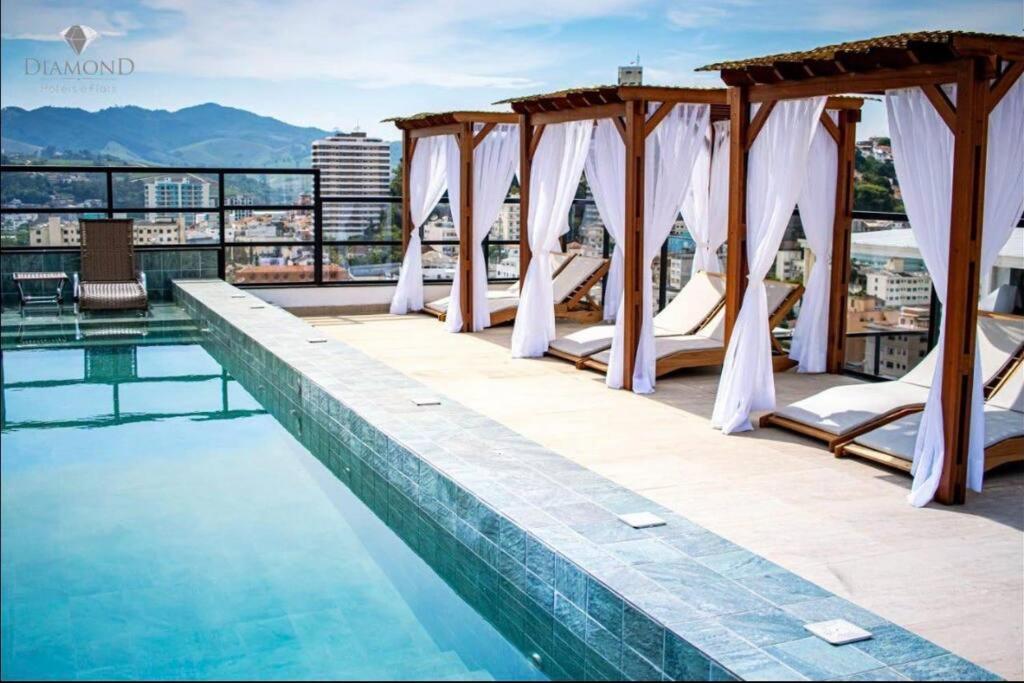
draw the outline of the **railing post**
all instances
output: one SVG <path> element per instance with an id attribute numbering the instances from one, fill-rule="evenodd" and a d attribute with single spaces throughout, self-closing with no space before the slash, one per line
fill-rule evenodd
<path id="1" fill-rule="evenodd" d="M 314 169 L 313 182 L 314 224 L 314 280 L 315 284 L 319 285 L 323 283 L 323 257 L 324 253 L 323 244 L 322 204 L 320 182 L 320 169 Z"/>
<path id="2" fill-rule="evenodd" d="M 113 183 L 113 171 L 108 168 L 105 173 L 106 191 L 107 219 L 114 219 Z"/>
<path id="3" fill-rule="evenodd" d="M 217 210 L 218 214 L 219 231 L 218 250 L 218 278 L 226 281 L 226 215 L 225 206 L 226 202 L 225 189 L 225 175 L 223 171 L 218 171 L 218 206 Z"/>
<path id="4" fill-rule="evenodd" d="M 658 308 L 659 311 L 665 308 L 667 301 L 668 260 L 669 255 L 668 244 L 668 237 L 666 241 L 662 244 L 659 257 L 659 285 Z"/>

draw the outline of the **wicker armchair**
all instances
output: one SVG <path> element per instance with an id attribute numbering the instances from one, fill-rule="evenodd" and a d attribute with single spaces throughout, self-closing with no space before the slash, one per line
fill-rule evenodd
<path id="1" fill-rule="evenodd" d="M 134 263 L 133 224 L 132 219 L 82 219 L 80 223 L 81 263 L 81 276 L 75 272 L 73 280 L 77 311 L 148 310 L 148 300 L 144 273 L 136 272 Z"/>

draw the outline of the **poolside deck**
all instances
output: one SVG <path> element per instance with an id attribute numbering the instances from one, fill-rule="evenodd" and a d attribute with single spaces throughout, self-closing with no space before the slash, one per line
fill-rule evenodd
<path id="1" fill-rule="evenodd" d="M 913 509 L 903 500 L 910 483 L 906 476 L 859 460 L 837 460 L 812 441 L 773 428 L 727 437 L 708 426 L 717 383 L 717 371 L 689 372 L 659 381 L 657 394 L 646 396 L 605 389 L 602 376 L 554 359 L 513 361 L 508 352 L 510 325 L 471 335 L 449 335 L 433 317 L 379 315 L 308 317 L 321 330 L 484 415 L 816 583 L 1009 679 L 1024 678 L 1024 468 L 1012 466 L 989 476 L 986 492 L 958 508 Z M 778 401 L 787 402 L 835 384 L 853 382 L 848 377 L 777 375 Z M 560 334 L 571 330 L 574 325 L 559 325 Z"/>

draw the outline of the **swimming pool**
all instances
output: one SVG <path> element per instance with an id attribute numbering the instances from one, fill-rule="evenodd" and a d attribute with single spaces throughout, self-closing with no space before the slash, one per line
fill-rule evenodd
<path id="1" fill-rule="evenodd" d="M 244 387 L 228 369 L 224 351 L 194 337 L 165 339 L 152 335 L 143 342 L 102 340 L 56 348 L 9 348 L 3 352 L 2 515 L 2 667 L 5 678 L 300 678 L 536 680 L 547 677 L 523 640 L 487 612 L 486 566 L 421 516 L 409 514 L 380 478 L 364 477 L 347 487 L 322 461 L 347 468 L 345 454 L 312 453 L 304 444 L 313 426 L 286 408 L 287 428 L 266 407 L 280 405 L 261 384 Z M 516 620 L 527 624 L 532 616 L 525 610 Z"/>

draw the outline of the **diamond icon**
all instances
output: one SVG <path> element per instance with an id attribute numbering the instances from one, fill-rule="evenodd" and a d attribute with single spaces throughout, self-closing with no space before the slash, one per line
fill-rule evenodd
<path id="1" fill-rule="evenodd" d="M 83 25 L 73 25 L 61 31 L 61 35 L 67 43 L 77 55 L 81 55 L 86 48 L 99 37 L 99 33 L 90 27 Z"/>

